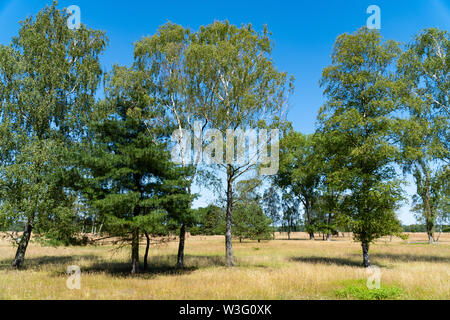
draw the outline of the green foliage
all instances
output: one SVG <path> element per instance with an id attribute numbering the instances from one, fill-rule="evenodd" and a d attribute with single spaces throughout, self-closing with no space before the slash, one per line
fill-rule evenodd
<path id="1" fill-rule="evenodd" d="M 272 234 L 273 230 L 271 226 L 272 222 L 264 213 L 260 205 L 254 202 L 252 203 L 243 203 L 236 205 L 234 211 L 233 222 L 233 226 L 234 236 L 240 239 L 264 240 L 268 240 L 273 238 Z"/>
<path id="2" fill-rule="evenodd" d="M 271 185 L 270 187 L 266 189 L 262 198 L 262 205 L 265 215 L 271 219 L 274 227 L 281 219 L 280 215 L 281 209 L 281 199 L 279 193 L 279 189 L 275 185 Z"/>
<path id="3" fill-rule="evenodd" d="M 428 162 L 427 162 L 422 158 L 415 162 L 413 172 L 414 181 L 416 182 L 416 193 L 413 197 L 413 206 L 412 210 L 416 215 L 417 221 L 425 223 L 427 233 L 432 236 L 434 232 L 436 222 L 438 218 L 445 219 L 445 215 L 448 214 L 448 199 L 445 194 L 449 192 L 445 188 L 445 180 L 449 178 L 450 168 L 446 167 L 446 171 L 437 170 L 433 170 Z"/>
<path id="4" fill-rule="evenodd" d="M 189 90 L 189 79 L 186 69 L 186 51 L 190 44 L 190 31 L 178 25 L 169 22 L 159 28 L 154 35 L 146 37 L 135 43 L 134 62 L 130 69 L 122 68 L 115 68 L 124 75 L 116 78 L 116 86 L 112 91 L 116 95 L 127 95 L 128 115 L 140 120 L 154 136 L 162 136 L 167 140 L 175 129 L 193 131 L 195 122 L 202 119 L 206 105 L 195 100 Z M 181 156 L 180 170 L 183 181 L 178 180 L 179 184 L 173 183 L 172 187 L 184 187 L 187 195 L 178 194 L 176 201 L 173 194 L 170 206 L 168 229 L 173 232 L 178 228 L 183 235 L 187 227 L 192 232 L 196 232 L 197 212 L 190 209 L 190 204 L 185 200 L 195 198 L 191 191 L 191 185 L 198 176 L 198 164 L 199 158 L 194 156 L 194 162 L 192 166 L 189 161 L 192 155 L 185 150 L 182 132 L 178 141 L 168 142 L 167 148 L 174 150 L 176 142 L 180 146 Z M 184 244 L 181 245 L 184 238 L 180 233 L 180 248 L 177 265 L 182 266 Z"/>
<path id="5" fill-rule="evenodd" d="M 240 129 L 257 128 L 264 123 L 270 125 L 277 114 L 281 114 L 285 105 L 286 93 L 292 89 L 292 81 L 288 83 L 287 78 L 287 73 L 278 71 L 270 57 L 274 45 L 266 26 L 259 34 L 252 25 L 234 26 L 227 21 L 223 22 L 218 21 L 209 25 L 201 27 L 199 31 L 192 35 L 192 43 L 186 54 L 188 76 L 193 80 L 190 84 L 193 96 L 200 101 L 205 101 L 208 110 L 205 116 L 210 123 L 211 127 L 220 130 L 224 136 L 227 129 Z"/>
<path id="6" fill-rule="evenodd" d="M 209 235 L 223 235 L 225 231 L 225 213 L 223 209 L 214 205 L 210 205 L 205 208 L 201 208 L 197 209 L 198 215 L 198 223 L 193 233 L 192 227 L 191 230 L 191 234 L 196 235 L 194 234 Z"/>
<path id="7" fill-rule="evenodd" d="M 57 247 L 60 246 L 85 246 L 89 244 L 89 238 L 86 236 L 80 236 L 76 235 L 76 236 L 71 235 L 69 236 L 65 235 L 61 235 L 58 230 L 54 230 L 41 235 L 37 235 L 36 240 L 40 245 L 45 246 Z"/>
<path id="8" fill-rule="evenodd" d="M 403 231 L 406 232 L 426 232 L 426 226 L 423 224 L 413 224 L 409 225 L 404 225 L 403 227 Z"/>
<path id="9" fill-rule="evenodd" d="M 107 103 L 111 104 L 108 110 L 116 110 L 111 115 L 91 124 L 93 143 L 88 144 L 88 151 L 81 160 L 89 175 L 84 184 L 84 194 L 93 206 L 106 218 L 105 225 L 105 230 L 113 234 L 125 237 L 133 230 L 157 235 L 167 233 L 168 220 L 175 219 L 189 209 L 192 197 L 186 194 L 185 181 L 183 177 L 184 171 L 180 168 L 176 168 L 170 160 L 170 156 L 164 143 L 155 139 L 142 120 L 130 116 L 128 107 L 131 102 L 126 100 L 127 96 L 108 96 Z M 113 75 L 110 84 L 114 90 L 118 83 L 122 84 L 122 71 Z"/>
<path id="10" fill-rule="evenodd" d="M 283 194 L 283 220 L 287 226 L 293 227 L 297 224 L 300 207 L 302 203 L 305 214 L 305 229 L 310 233 L 314 232 L 313 220 L 315 220 L 314 213 L 314 206 L 318 196 L 318 189 L 321 179 L 321 164 L 319 156 L 314 149 L 315 141 L 312 135 L 308 136 L 288 129 L 284 134 L 280 142 L 280 167 L 278 172 L 274 179 L 274 184 L 282 190 Z"/>
<path id="11" fill-rule="evenodd" d="M 35 232 L 39 241 L 52 245 L 85 243 L 86 239 L 77 238 L 85 223 L 101 222 L 106 232 L 136 241 L 141 233 L 161 235 L 188 228 L 192 234 L 226 234 L 228 262 L 231 266 L 231 226 L 236 237 L 256 240 L 270 239 L 275 226 L 281 221 L 283 230 L 294 231 L 300 227 L 300 207 L 304 208 L 304 229 L 311 234 L 317 231 L 331 235 L 339 230 L 352 231 L 356 240 L 366 244 L 386 235 L 401 236 L 402 228 L 395 213 L 403 198 L 402 185 L 394 167 L 400 163 L 405 173 L 412 174 L 417 188 L 412 207 L 422 225 L 403 227 L 405 231 L 427 231 L 431 240 L 437 225 L 444 232 L 448 231 L 450 198 L 449 137 L 449 32 L 435 28 L 422 30 L 401 54 L 399 43 L 383 40 L 378 32 L 362 28 L 353 34 L 340 34 L 334 45 L 331 65 L 323 70 L 321 82 L 327 100 L 318 115 L 319 128 L 315 134 L 307 135 L 297 132 L 283 118 L 288 96 L 293 90 L 293 79 L 277 69 L 271 58 L 273 44 L 266 26 L 260 33 L 250 25 L 235 26 L 226 21 L 203 26 L 196 32 L 171 23 L 165 24 L 153 35 L 135 43 L 135 58 L 132 67 L 115 66 L 105 80 L 106 98 L 96 104 L 95 97 L 103 74 L 99 58 L 108 42 L 104 32 L 90 29 L 83 25 L 77 31 L 66 28 L 67 13 L 57 9 L 55 3 L 22 22 L 18 35 L 8 46 L 0 45 L 0 230 L 23 228 Z M 170 135 L 174 129 L 194 130 L 194 121 L 201 121 L 202 129 L 215 128 L 225 137 L 228 130 L 282 128 L 279 170 L 261 199 L 257 191 L 264 183 L 250 174 L 265 166 L 230 163 L 199 169 L 195 154 L 182 154 L 183 159 L 194 155 L 194 167 L 183 161 L 178 167 L 170 161 Z M 196 177 L 207 185 L 220 180 L 217 168 L 226 172 L 226 209 L 214 206 L 192 210 L 193 195 L 190 188 Z M 337 296 L 370 299 L 394 298 L 401 294 L 401 289 L 390 287 L 368 291 L 360 286 L 350 286 L 337 292 Z M 28 240 L 22 237 L 21 246 L 27 246 Z"/>
<path id="12" fill-rule="evenodd" d="M 103 32 L 89 29 L 84 26 L 77 30 L 67 29 L 67 13 L 57 9 L 55 1 L 52 6 L 48 6 L 40 11 L 35 17 L 30 17 L 21 23 L 18 36 L 13 38 L 10 46 L 0 46 L 0 183 L 0 223 L 8 225 L 22 224 L 27 228 L 64 242 L 79 230 L 75 205 L 77 196 L 71 187 L 71 171 L 74 166 L 72 153 L 75 142 L 79 140 L 90 114 L 102 73 L 100 66 L 99 57 L 106 45 L 107 40 Z M 30 237 L 21 237 L 20 244 L 24 253 Z"/>
<path id="13" fill-rule="evenodd" d="M 186 72 L 189 79 L 188 86 L 191 98 L 205 108 L 202 116 L 205 124 L 210 128 L 218 129 L 224 139 L 228 129 L 241 130 L 276 127 L 279 122 L 284 122 L 282 118 L 287 105 L 288 94 L 293 91 L 293 78 L 288 81 L 286 72 L 280 72 L 276 67 L 271 57 L 273 42 L 270 38 L 270 33 L 265 25 L 263 32 L 257 32 L 250 24 L 239 27 L 231 24 L 227 21 L 223 22 L 217 21 L 209 25 L 200 27 L 200 30 L 191 36 L 191 43 L 186 52 Z M 232 243 L 233 189 L 240 178 L 245 180 L 250 173 L 263 169 L 252 163 L 240 164 L 232 160 L 228 151 L 226 164 L 212 165 L 208 167 L 217 173 L 217 168 L 226 172 L 226 192 L 222 193 L 226 199 L 226 246 L 227 262 L 229 266 L 233 265 Z"/>
<path id="14" fill-rule="evenodd" d="M 320 132 L 324 136 L 325 150 L 331 160 L 332 177 L 336 189 L 344 193 L 339 209 L 341 213 L 347 216 L 356 240 L 367 244 L 380 236 L 401 233 L 401 227 L 395 212 L 402 198 L 401 185 L 396 176 L 394 165 L 398 159 L 399 151 L 393 143 L 392 128 L 394 124 L 393 113 L 399 109 L 395 93 L 399 90 L 391 71 L 393 63 L 400 53 L 399 45 L 391 40 L 383 43 L 379 33 L 363 28 L 351 35 L 345 33 L 337 38 L 332 55 L 332 65 L 324 69 L 321 84 L 328 99 L 326 105 L 321 108 L 319 116 Z"/>
<path id="15" fill-rule="evenodd" d="M 282 218 L 281 222 L 283 229 L 288 232 L 288 237 L 290 237 L 290 232 L 296 230 L 299 225 L 301 224 L 302 220 L 300 214 L 300 201 L 298 197 L 291 193 L 284 191 L 282 197 Z M 312 224 L 307 224 L 305 228 L 308 232 L 311 231 Z"/>

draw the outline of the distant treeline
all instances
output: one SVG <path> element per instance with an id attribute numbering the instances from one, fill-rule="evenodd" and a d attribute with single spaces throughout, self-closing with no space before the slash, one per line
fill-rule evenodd
<path id="1" fill-rule="evenodd" d="M 403 225 L 402 227 L 404 232 L 427 232 L 425 224 L 413 224 L 409 225 Z M 440 231 L 446 233 L 450 232 L 450 225 L 443 225 L 441 228 L 440 225 L 437 229 L 438 233 Z"/>

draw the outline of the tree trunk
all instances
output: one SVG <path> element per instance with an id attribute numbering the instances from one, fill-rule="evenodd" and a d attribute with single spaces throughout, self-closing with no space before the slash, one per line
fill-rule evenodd
<path id="1" fill-rule="evenodd" d="M 26 251 L 29 241 L 31 237 L 33 226 L 34 217 L 30 218 L 28 218 L 26 223 L 24 227 L 24 231 L 20 240 L 16 253 L 15 258 L 12 263 L 12 266 L 15 268 L 20 269 L 24 261 Z"/>
<path id="2" fill-rule="evenodd" d="M 102 222 L 99 228 L 98 233 L 101 237 L 101 235 L 102 229 L 104 224 Z"/>
<path id="3" fill-rule="evenodd" d="M 429 244 L 433 244 L 434 242 L 434 223 L 431 218 L 426 220 L 426 225 L 427 233 Z"/>
<path id="4" fill-rule="evenodd" d="M 186 229 L 185 224 L 182 224 L 180 228 L 179 244 L 177 260 L 177 268 L 183 268 L 184 266 L 184 253 L 185 241 Z"/>
<path id="5" fill-rule="evenodd" d="M 306 198 L 305 203 L 305 207 L 307 219 L 307 223 L 310 228 L 312 223 L 310 208 L 310 204 L 308 200 Z M 310 240 L 315 240 L 314 232 L 313 231 L 309 231 L 309 236 Z"/>
<path id="6" fill-rule="evenodd" d="M 232 168 L 230 164 L 228 164 L 227 171 L 227 199 L 226 222 L 226 231 L 225 235 L 226 255 L 227 266 L 231 267 L 234 266 L 234 260 L 232 244 L 232 204 L 233 200 L 232 179 Z"/>
<path id="7" fill-rule="evenodd" d="M 137 228 L 133 231 L 132 238 L 132 269 L 130 273 L 135 274 L 139 273 L 139 231 Z"/>
<path id="8" fill-rule="evenodd" d="M 427 231 L 428 239 L 429 244 L 433 244 L 434 242 L 433 234 L 432 233 L 428 233 Z"/>
<path id="9" fill-rule="evenodd" d="M 328 226 L 327 235 L 327 241 L 331 241 L 331 226 L 330 228 L 331 223 L 332 215 L 330 211 L 328 215 L 328 220 L 327 222 Z"/>
<path id="10" fill-rule="evenodd" d="M 145 232 L 146 240 L 146 247 L 144 257 L 144 270 L 147 270 L 148 264 L 148 255 L 150 243 L 150 238 L 147 232 Z"/>
<path id="11" fill-rule="evenodd" d="M 364 267 L 368 267 L 370 266 L 369 253 L 369 244 L 367 243 L 362 243 L 363 259 L 363 265 Z"/>

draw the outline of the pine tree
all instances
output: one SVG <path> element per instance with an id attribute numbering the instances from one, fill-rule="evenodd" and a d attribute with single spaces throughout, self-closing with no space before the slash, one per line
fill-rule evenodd
<path id="1" fill-rule="evenodd" d="M 400 119 L 398 128 L 402 151 L 403 168 L 406 173 L 411 173 L 415 182 L 417 191 L 413 199 L 418 218 L 424 221 L 430 244 L 434 242 L 434 230 L 441 203 L 445 198 L 445 190 L 441 182 L 449 170 L 449 141 L 448 134 L 450 126 L 449 118 L 450 114 L 449 106 L 450 100 L 450 83 L 449 79 L 450 63 L 449 55 L 450 47 L 450 34 L 446 31 L 432 28 L 422 30 L 408 46 L 401 56 L 397 65 L 399 81 L 403 86 L 401 95 L 402 104 L 409 115 L 408 119 Z"/>
<path id="2" fill-rule="evenodd" d="M 113 235 L 119 236 L 125 241 L 131 242 L 131 260 L 132 264 L 131 273 L 139 273 L 139 243 L 141 235 L 162 234 L 168 234 L 171 220 L 179 219 L 179 215 L 183 212 L 189 211 L 192 198 L 186 191 L 184 178 L 185 172 L 175 166 L 171 161 L 165 140 L 165 132 L 155 127 L 154 135 L 150 134 L 146 125 L 139 117 L 134 117 L 131 106 L 137 102 L 128 95 L 114 95 L 119 79 L 126 81 L 122 77 L 123 73 L 116 69 L 109 86 L 112 90 L 102 105 L 107 106 L 108 114 L 92 122 L 90 127 L 92 140 L 86 153 L 81 157 L 81 162 L 87 173 L 83 190 L 93 207 L 105 217 L 105 231 Z M 146 256 L 148 255 L 148 242 L 147 240 Z"/>

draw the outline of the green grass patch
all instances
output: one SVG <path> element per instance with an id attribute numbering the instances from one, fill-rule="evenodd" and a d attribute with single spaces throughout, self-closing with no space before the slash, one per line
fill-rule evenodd
<path id="1" fill-rule="evenodd" d="M 343 289 L 337 290 L 335 292 L 336 297 L 344 299 L 374 300 L 393 300 L 397 299 L 401 297 L 403 293 L 403 289 L 393 286 L 387 286 L 381 285 L 380 288 L 369 289 L 366 284 L 366 280 L 363 279 L 355 281 L 350 281 L 353 283 L 348 285 Z M 348 283 L 348 281 L 345 282 Z"/>

